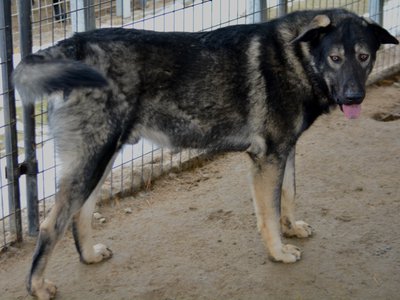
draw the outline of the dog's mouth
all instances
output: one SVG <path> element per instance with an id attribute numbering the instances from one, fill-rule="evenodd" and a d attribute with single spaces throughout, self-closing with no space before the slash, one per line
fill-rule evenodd
<path id="1" fill-rule="evenodd" d="M 344 114 L 347 119 L 356 119 L 360 117 L 361 113 L 361 105 L 366 94 L 362 91 L 352 92 L 354 91 L 346 91 L 342 93 L 337 93 L 334 87 L 331 87 L 332 92 L 332 96 L 334 100 L 339 106 L 341 110 Z"/>
<path id="2" fill-rule="evenodd" d="M 347 119 L 358 119 L 361 114 L 361 104 L 340 104 L 340 108 L 341 110 L 344 114 Z"/>

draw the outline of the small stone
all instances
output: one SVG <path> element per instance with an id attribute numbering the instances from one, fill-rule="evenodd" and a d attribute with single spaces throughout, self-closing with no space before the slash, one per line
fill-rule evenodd
<path id="1" fill-rule="evenodd" d="M 107 223 L 106 222 L 106 218 L 102 217 L 104 218 L 100 218 L 99 221 L 101 224 Z"/>
<path id="2" fill-rule="evenodd" d="M 124 213 L 129 214 L 133 213 L 132 212 L 132 209 L 130 208 L 125 208 L 124 211 Z"/>
<path id="3" fill-rule="evenodd" d="M 177 174 L 172 172 L 168 174 L 168 177 L 171 179 L 175 179 L 177 176 Z"/>
<path id="4" fill-rule="evenodd" d="M 102 217 L 102 215 L 100 213 L 96 212 L 93 214 L 93 217 L 97 220 L 101 219 Z"/>

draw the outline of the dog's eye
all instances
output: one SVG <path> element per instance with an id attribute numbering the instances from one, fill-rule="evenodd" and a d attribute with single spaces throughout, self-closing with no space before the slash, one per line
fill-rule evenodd
<path id="1" fill-rule="evenodd" d="M 367 54 L 359 54 L 359 60 L 362 62 L 364 62 L 368 60 L 369 59 L 369 55 Z"/>
<path id="2" fill-rule="evenodd" d="M 341 57 L 336 55 L 331 55 L 330 58 L 333 62 L 338 63 L 341 61 Z"/>

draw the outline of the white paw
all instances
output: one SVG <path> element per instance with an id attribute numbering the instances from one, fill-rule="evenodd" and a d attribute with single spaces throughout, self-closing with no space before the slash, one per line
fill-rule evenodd
<path id="1" fill-rule="evenodd" d="M 47 300 L 52 299 L 55 297 L 57 290 L 56 285 L 50 281 L 45 279 L 44 279 L 34 284 L 33 282 L 32 285 L 31 290 L 31 294 L 41 300 Z"/>
<path id="2" fill-rule="evenodd" d="M 287 244 L 283 245 L 281 249 L 270 254 L 270 257 L 272 261 L 278 262 L 289 263 L 293 263 L 301 259 L 301 252 L 299 248 L 293 245 Z"/>
<path id="3" fill-rule="evenodd" d="M 290 225 L 283 224 L 282 227 L 283 235 L 287 237 L 291 237 L 304 238 L 312 236 L 314 230 L 313 229 L 310 225 L 303 221 L 297 221 L 293 224 L 292 222 Z"/>
<path id="4" fill-rule="evenodd" d="M 111 258 L 113 254 L 111 250 L 104 245 L 102 244 L 98 244 L 94 245 L 90 252 L 91 253 L 85 253 L 84 257 L 83 259 L 85 263 L 89 264 L 98 263 L 104 260 Z"/>
<path id="5" fill-rule="evenodd" d="M 111 249 L 107 248 L 105 245 L 101 244 L 97 244 L 93 246 L 96 257 L 101 259 L 100 260 L 96 262 L 98 262 L 112 257 L 113 253 L 112 253 Z"/>

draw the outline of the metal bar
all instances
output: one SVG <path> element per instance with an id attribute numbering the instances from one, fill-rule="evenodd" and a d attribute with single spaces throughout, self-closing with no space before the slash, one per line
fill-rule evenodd
<path id="1" fill-rule="evenodd" d="M 6 168 L 7 173 L 9 205 L 10 211 L 13 216 L 10 223 L 10 231 L 16 234 L 16 241 L 21 242 L 23 238 L 22 235 L 22 223 L 20 205 L 19 180 L 18 149 L 18 140 L 16 124 L 16 115 L 15 96 L 12 84 L 13 58 L 12 30 L 11 7 L 11 1 L 7 0 L 0 0 L 0 56 L 1 60 L 5 64 L 1 67 L 3 88 L 6 92 L 3 96 L 5 130 Z"/>
<path id="2" fill-rule="evenodd" d="M 372 20 L 381 25 L 383 24 L 383 13 L 384 1 L 380 0 L 370 0 L 369 3 L 369 15 Z"/>
<path id="3" fill-rule="evenodd" d="M 259 0 L 260 4 L 260 8 L 261 20 L 259 21 L 264 22 L 268 21 L 268 13 L 267 0 Z"/>
<path id="4" fill-rule="evenodd" d="M 283 16 L 287 14 L 287 0 L 279 0 L 278 3 L 277 16 L 279 17 Z"/>
<path id="5" fill-rule="evenodd" d="M 263 0 L 247 0 L 247 6 L 246 4 L 247 9 L 246 18 L 246 23 L 258 23 L 262 21 L 261 12 L 260 13 L 261 7 L 261 2 L 262 4 Z"/>
<path id="6" fill-rule="evenodd" d="M 31 236 L 37 236 L 39 229 L 39 211 L 38 198 L 37 175 L 36 141 L 35 136 L 35 108 L 33 104 L 24 105 L 23 110 L 24 138 L 24 143 L 25 159 L 24 164 L 26 167 L 26 191 L 27 203 L 28 225 L 28 234 Z M 21 59 L 32 53 L 32 38 L 31 15 L 31 1 L 22 0 L 18 0 L 18 15 L 20 38 L 20 45 Z"/>
<path id="7" fill-rule="evenodd" d="M 129 0 L 116 0 L 116 15 L 118 16 L 122 16 L 123 18 L 127 18 L 131 16 L 131 1 Z M 140 5 L 139 7 L 141 8 L 146 7 L 140 4 L 139 4 Z"/>
<path id="8" fill-rule="evenodd" d="M 80 32 L 92 30 L 96 28 L 95 19 L 94 0 L 70 0 L 71 14 L 71 23 L 73 32 Z"/>
<path id="9" fill-rule="evenodd" d="M 268 9 L 267 0 L 257 0 L 261 3 L 259 3 L 260 11 L 260 22 L 267 22 L 268 20 Z"/>

